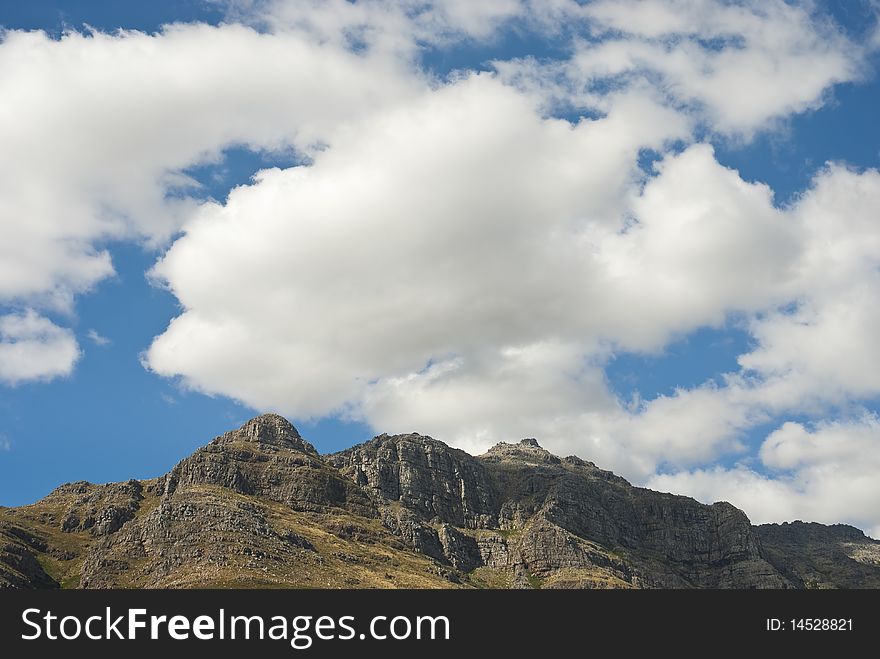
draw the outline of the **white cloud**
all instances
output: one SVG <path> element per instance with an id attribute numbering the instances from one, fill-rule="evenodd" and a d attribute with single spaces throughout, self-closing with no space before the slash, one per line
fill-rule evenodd
<path id="1" fill-rule="evenodd" d="M 758 343 L 756 349 L 740 357 L 742 367 L 789 382 L 796 387 L 810 386 L 816 393 L 842 401 L 848 397 L 867 398 L 880 394 L 880 375 L 875 367 L 880 364 L 880 348 L 876 339 L 880 330 L 880 314 L 875 300 L 880 299 L 880 234 L 877 223 L 877 213 L 880 208 L 880 173 L 873 169 L 860 174 L 838 166 L 830 166 L 817 179 L 815 186 L 797 205 L 795 213 L 805 244 L 788 292 L 797 305 L 794 310 L 778 310 L 755 319 L 750 330 Z M 787 390 L 779 389 L 775 394 L 784 398 Z"/>
<path id="2" fill-rule="evenodd" d="M 786 423 L 768 436 L 761 448 L 760 454 L 762 462 L 771 472 L 765 476 L 745 466 L 728 469 L 718 467 L 658 476 L 649 481 L 649 487 L 688 494 L 702 501 L 726 500 L 746 510 L 755 523 L 790 521 L 798 519 L 828 523 L 848 522 L 866 530 L 874 537 L 880 537 L 880 518 L 876 505 L 880 497 L 880 481 L 876 476 L 880 467 L 880 421 L 875 415 L 866 415 L 862 418 L 849 421 L 823 422 L 810 429 L 799 423 Z"/>
<path id="3" fill-rule="evenodd" d="M 5 154 L 0 171 L 0 300 L 38 300 L 69 308 L 72 296 L 112 273 L 111 257 L 95 243 L 109 239 L 140 238 L 162 241 L 178 229 L 195 203 L 170 191 L 192 184 L 177 173 L 183 168 L 218 158 L 222 148 L 240 143 L 255 149 L 277 149 L 294 146 L 304 150 L 324 140 L 330 127 L 409 93 L 415 83 L 397 61 L 320 45 L 299 34 L 267 35 L 239 26 L 174 25 L 156 36 L 132 32 L 112 35 L 68 33 L 56 42 L 40 32 L 5 32 L 0 49 L 0 97 L 16 100 L 0 108 L 0 138 Z"/>
<path id="4" fill-rule="evenodd" d="M 343 0 L 210 0 L 226 8 L 230 17 L 281 32 L 289 30 L 303 30 L 325 42 L 410 54 L 421 45 L 446 45 L 469 39 L 478 40 L 491 40 L 499 29 L 513 19 L 532 16 L 531 8 L 522 0 L 483 0 L 479 3 L 468 0 L 360 0 L 354 3 Z"/>
<path id="5" fill-rule="evenodd" d="M 36 380 L 48 380 L 70 374 L 80 355 L 79 348 L 73 334 L 69 330 L 61 328 L 32 310 L 23 313 L 0 316 L 0 382 L 11 385 Z"/>
<path id="6" fill-rule="evenodd" d="M 622 96 L 607 118 L 574 126 L 562 121 L 541 119 L 526 99 L 488 75 L 478 75 L 426 94 L 419 101 L 353 127 L 308 167 L 261 172 L 255 185 L 234 191 L 226 205 L 206 204 L 156 269 L 187 309 L 153 345 L 147 356 L 151 368 L 164 375 L 182 374 L 195 388 L 228 394 L 257 407 L 275 406 L 299 416 L 321 415 L 355 403 L 374 380 L 421 372 L 430 360 L 443 361 L 451 356 L 476 360 L 555 339 L 589 344 L 629 319 L 623 304 L 604 295 L 603 267 L 594 255 L 597 240 L 620 230 L 619 211 L 637 174 L 636 157 L 641 146 L 661 147 L 665 139 L 686 135 L 686 122 L 643 97 Z M 663 326 L 646 339 L 637 331 L 633 341 L 662 340 Z M 660 123 L 642 121 L 646 116 L 665 117 Z M 672 312 L 657 322 L 677 323 Z"/>
<path id="7" fill-rule="evenodd" d="M 556 443 L 555 448 L 562 450 L 559 439 L 571 440 L 571 449 L 584 453 L 582 430 L 591 422 L 596 425 L 605 415 L 615 415 L 618 409 L 617 401 L 608 393 L 601 368 L 584 361 L 586 347 L 581 344 L 565 344 L 549 341 L 520 346 L 511 346 L 495 351 L 484 350 L 439 361 L 421 371 L 382 379 L 366 390 L 359 411 L 376 427 L 387 428 L 391 432 L 407 432 L 428 428 L 440 438 L 478 454 L 498 440 L 532 435 Z M 584 410 L 575 423 L 579 431 L 574 437 L 569 434 L 573 411 Z M 620 455 L 603 457 L 620 465 Z M 613 451 L 617 447 L 610 443 L 607 448 Z"/>
<path id="8" fill-rule="evenodd" d="M 89 329 L 86 335 L 88 339 L 98 346 L 105 346 L 109 345 L 113 342 L 106 337 L 100 334 L 97 330 L 93 329 Z"/>
<path id="9" fill-rule="evenodd" d="M 504 78 L 548 96 L 550 100 L 577 107 L 604 108 L 602 88 L 650 84 L 667 96 L 671 104 L 689 107 L 713 131 L 747 138 L 776 120 L 820 106 L 832 85 L 861 77 L 863 54 L 870 45 L 855 45 L 833 23 L 812 12 L 813 4 L 766 0 L 731 3 L 714 0 L 603 0 L 585 5 L 566 5 L 561 14 L 595 35 L 578 43 L 570 61 L 540 61 L 529 59 L 495 63 Z"/>
<path id="10" fill-rule="evenodd" d="M 608 237 L 601 245 L 600 258 L 608 271 L 612 286 L 625 289 L 627 296 L 619 298 L 621 321 L 612 336 L 625 345 L 648 349 L 664 344 L 671 331 L 685 332 L 701 325 L 722 325 L 727 313 L 738 310 L 761 309 L 781 298 L 779 283 L 791 277 L 798 247 L 798 236 L 792 223 L 772 205 L 772 192 L 764 185 L 745 183 L 736 172 L 719 166 L 710 147 L 701 143 L 674 157 L 669 157 L 657 166 L 659 173 L 632 202 L 629 211 L 638 222 L 627 231 Z"/>
<path id="11" fill-rule="evenodd" d="M 776 120 L 820 106 L 832 85 L 861 77 L 865 52 L 876 47 L 869 36 L 863 44 L 854 44 L 814 3 L 779 0 L 601 0 L 585 3 L 572 0 L 393 0 L 325 0 L 215 0 L 228 8 L 231 16 L 276 31 L 303 30 L 325 42 L 417 57 L 419 48 L 454 48 L 463 40 L 494 41 L 505 28 L 530 31 L 554 42 L 556 49 L 571 52 L 570 59 L 526 59 L 494 62 L 505 79 L 548 95 L 565 106 L 605 110 L 604 89 L 651 84 L 674 105 L 688 105 L 712 130 L 747 138 Z"/>

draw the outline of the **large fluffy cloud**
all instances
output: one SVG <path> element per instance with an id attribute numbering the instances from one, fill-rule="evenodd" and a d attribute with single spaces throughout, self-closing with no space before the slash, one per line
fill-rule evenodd
<path id="1" fill-rule="evenodd" d="M 161 374 L 183 373 L 195 387 L 231 394 L 256 406 L 275 405 L 297 415 L 321 415 L 352 403 L 378 378 L 420 371 L 432 360 L 465 355 L 479 361 L 486 350 L 525 346 L 553 338 L 591 342 L 609 325 L 620 327 L 618 304 L 605 298 L 600 265 L 590 254 L 598 237 L 617 233 L 622 219 L 614 212 L 627 196 L 639 148 L 686 134 L 686 121 L 643 97 L 622 97 L 606 119 L 574 125 L 538 116 L 528 100 L 484 74 L 425 94 L 420 101 L 357 125 L 307 167 L 262 172 L 256 185 L 233 191 L 225 205 L 206 204 L 156 269 L 188 309 L 150 349 L 149 364 Z M 215 356 L 217 351 L 234 356 L 237 366 Z"/>

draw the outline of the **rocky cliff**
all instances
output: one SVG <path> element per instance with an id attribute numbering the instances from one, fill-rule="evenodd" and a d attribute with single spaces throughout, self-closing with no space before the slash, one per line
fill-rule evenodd
<path id="1" fill-rule="evenodd" d="M 692 499 L 641 489 L 581 458 L 553 456 L 532 439 L 499 444 L 477 458 L 421 435 L 383 435 L 339 453 L 322 456 L 283 417 L 265 414 L 217 438 L 157 479 L 102 485 L 80 482 L 61 486 L 40 502 L 15 509 L 0 509 L 0 586 L 41 588 L 68 587 L 363 587 L 640 588 L 847 588 L 880 586 L 880 544 L 850 527 L 798 523 L 753 527 L 743 512 L 726 503 L 704 505 Z"/>

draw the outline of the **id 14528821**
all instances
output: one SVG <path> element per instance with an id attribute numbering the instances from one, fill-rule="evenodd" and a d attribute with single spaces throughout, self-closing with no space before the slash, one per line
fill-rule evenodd
<path id="1" fill-rule="evenodd" d="M 852 631 L 853 627 L 853 622 L 851 618 L 794 618 L 787 620 L 783 620 L 776 618 L 768 618 L 766 621 L 766 631 Z"/>

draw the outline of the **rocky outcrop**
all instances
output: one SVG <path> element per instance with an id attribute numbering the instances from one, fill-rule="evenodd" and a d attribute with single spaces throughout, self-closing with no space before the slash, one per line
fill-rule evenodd
<path id="1" fill-rule="evenodd" d="M 143 485 L 139 482 L 132 479 L 124 483 L 114 483 L 103 485 L 94 485 L 83 481 L 62 486 L 54 491 L 50 496 L 66 497 L 74 499 L 68 507 L 61 521 L 61 529 L 65 532 L 88 531 L 95 536 L 105 536 L 117 531 L 128 521 L 134 518 L 143 497 Z"/>
<path id="2" fill-rule="evenodd" d="M 361 515 L 375 515 L 375 507 L 366 493 L 322 460 L 312 445 L 305 441 L 288 421 L 277 415 L 264 415 L 250 421 L 237 430 L 225 433 L 175 466 L 159 486 L 160 493 L 170 497 L 180 490 L 207 485 L 220 486 L 241 494 L 269 499 L 287 505 L 296 510 L 324 512 L 334 508 L 342 508 Z"/>
<path id="3" fill-rule="evenodd" d="M 329 462 L 362 488 L 374 494 L 383 502 L 396 502 L 422 519 L 442 521 L 456 526 L 470 528 L 484 528 L 493 526 L 497 519 L 498 502 L 493 484 L 483 464 L 465 452 L 450 447 L 436 440 L 416 434 L 403 435 L 381 435 L 368 442 L 328 457 Z"/>
<path id="4" fill-rule="evenodd" d="M 533 439 L 498 444 L 477 458 L 422 435 L 382 435 L 345 451 L 321 457 L 282 416 L 262 415 L 212 441 L 156 480 L 102 485 L 79 482 L 60 487 L 42 501 L 24 508 L 0 510 L 0 586 L 31 587 L 81 586 L 86 587 L 331 587 L 676 588 L 775 588 L 880 587 L 880 544 L 851 527 L 799 523 L 753 527 L 743 512 L 728 503 L 702 504 L 692 499 L 639 488 L 583 459 L 551 455 Z"/>
<path id="5" fill-rule="evenodd" d="M 428 556 L 439 561 L 445 561 L 446 559 L 437 531 L 433 526 L 421 520 L 418 516 L 407 510 L 400 507 L 386 505 L 381 507 L 381 519 L 383 524 L 394 536 L 398 537 L 404 547 Z"/>
<path id="6" fill-rule="evenodd" d="M 438 531 L 438 536 L 443 551 L 443 555 L 454 567 L 463 572 L 470 572 L 483 564 L 482 556 L 478 545 L 474 537 L 468 535 L 448 524 L 443 524 Z"/>

